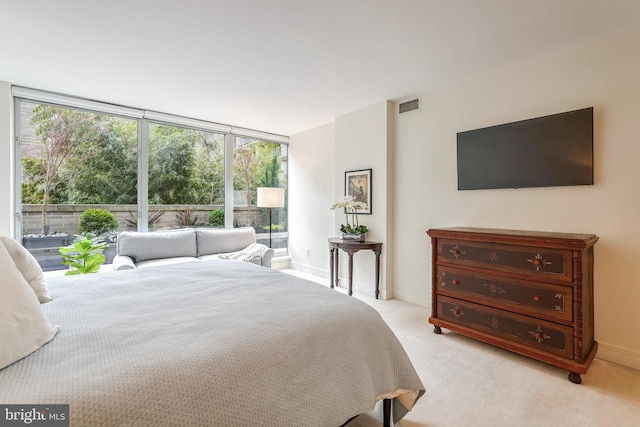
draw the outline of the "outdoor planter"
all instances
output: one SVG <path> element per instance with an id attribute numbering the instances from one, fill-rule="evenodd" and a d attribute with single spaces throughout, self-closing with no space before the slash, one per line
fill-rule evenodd
<path id="1" fill-rule="evenodd" d="M 103 251 L 103 253 L 106 257 L 105 264 L 111 264 L 113 260 L 113 259 L 117 253 L 117 244 L 115 243 L 109 243 L 107 249 Z"/>
<path id="2" fill-rule="evenodd" d="M 44 235 L 26 235 L 22 237 L 23 246 L 27 249 L 59 248 L 68 244 L 69 239 L 69 235 L 65 233 L 58 233 L 60 234 Z"/>

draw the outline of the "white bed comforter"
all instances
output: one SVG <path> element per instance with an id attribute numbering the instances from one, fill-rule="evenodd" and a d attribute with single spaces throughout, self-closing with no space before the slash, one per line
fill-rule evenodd
<path id="1" fill-rule="evenodd" d="M 423 393 L 424 388 L 401 344 L 376 311 L 361 301 L 305 280 L 242 261 L 210 261 L 53 279 L 47 282 L 53 301 L 42 306 L 52 323 L 62 329 L 49 345 L 0 371 L 0 403 L 41 404 L 70 403 L 71 426 L 338 426 L 357 414 L 370 411 L 381 396 L 394 396 L 394 421 L 398 421 Z"/>

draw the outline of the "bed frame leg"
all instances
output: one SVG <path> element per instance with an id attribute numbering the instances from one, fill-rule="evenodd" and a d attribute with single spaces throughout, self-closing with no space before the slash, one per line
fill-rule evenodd
<path id="1" fill-rule="evenodd" d="M 392 427 L 391 414 L 391 404 L 392 400 L 390 399 L 384 399 L 383 402 L 383 426 L 386 427 Z"/>

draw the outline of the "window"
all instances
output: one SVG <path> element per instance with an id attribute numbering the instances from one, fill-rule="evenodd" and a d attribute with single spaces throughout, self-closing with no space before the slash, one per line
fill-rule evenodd
<path id="1" fill-rule="evenodd" d="M 245 226 L 253 226 L 256 230 L 259 243 L 269 244 L 269 234 L 273 235 L 271 245 L 275 249 L 277 254 L 285 254 L 288 244 L 287 207 L 287 199 L 285 190 L 285 208 L 272 208 L 270 224 L 270 216 L 267 208 L 260 208 L 256 207 L 257 187 L 274 187 L 287 188 L 287 145 L 280 143 L 236 136 L 235 140 L 233 164 L 234 172 L 234 210 L 234 225 Z"/>
<path id="2" fill-rule="evenodd" d="M 21 181 L 20 231 L 24 245 L 31 251 L 46 270 L 61 268 L 58 247 L 69 244 L 77 234 L 89 232 L 102 238 L 113 246 L 106 253 L 110 262 L 115 252 L 115 243 L 117 232 L 125 228 L 132 217 L 130 212 L 137 212 L 137 120 L 42 103 L 22 101 L 20 105 L 20 151 Z"/>
<path id="3" fill-rule="evenodd" d="M 161 227 L 193 227 L 197 226 L 224 227 L 224 134 L 163 124 L 149 123 L 148 195 L 149 209 L 149 229 Z"/>
<path id="4" fill-rule="evenodd" d="M 16 133 L 20 142 L 16 152 L 17 194 L 15 211 L 19 213 L 16 234 L 46 270 L 66 268 L 60 262 L 59 247 L 70 243 L 76 235 L 89 231 L 113 243 L 118 232 L 125 230 L 148 230 L 198 226 L 219 227 L 254 226 L 259 243 L 268 244 L 270 231 L 276 255 L 286 254 L 288 239 L 286 196 L 285 207 L 273 209 L 270 228 L 268 209 L 256 207 L 256 187 L 281 187 L 287 189 L 287 138 L 244 129 L 235 134 L 230 126 L 159 113 L 149 112 L 21 88 L 13 88 L 16 108 Z M 99 216 L 98 223 L 105 224 L 106 229 L 85 229 L 83 216 Z M 115 252 L 115 244 L 105 253 L 109 264 Z"/>

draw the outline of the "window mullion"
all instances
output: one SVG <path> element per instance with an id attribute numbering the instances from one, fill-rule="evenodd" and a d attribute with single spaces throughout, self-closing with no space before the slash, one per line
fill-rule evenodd
<path id="1" fill-rule="evenodd" d="M 234 208 L 234 197 L 233 174 L 233 165 L 234 161 L 233 156 L 235 144 L 235 139 L 234 135 L 227 133 L 225 136 L 224 152 L 225 150 L 224 161 L 225 198 L 224 210 L 225 214 L 225 228 L 233 228 Z"/>
<path id="2" fill-rule="evenodd" d="M 145 119 L 138 119 L 138 181 L 137 202 L 138 210 L 137 214 L 138 218 L 138 231 L 148 231 L 148 215 L 149 211 L 148 188 L 148 183 L 149 161 L 148 155 L 149 151 L 149 121 Z"/>

